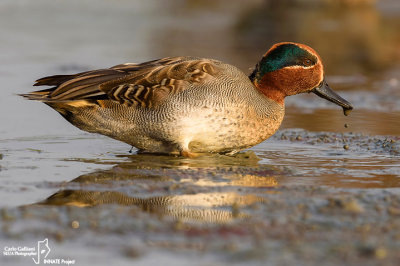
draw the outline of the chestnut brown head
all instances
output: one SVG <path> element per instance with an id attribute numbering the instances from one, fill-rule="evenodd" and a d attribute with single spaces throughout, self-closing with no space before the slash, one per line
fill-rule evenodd
<path id="1" fill-rule="evenodd" d="M 253 72 L 249 77 L 257 89 L 269 98 L 283 105 L 285 96 L 288 96 L 306 92 L 313 92 L 322 97 L 342 107 L 345 111 L 352 109 L 352 105 L 331 90 L 325 81 L 324 76 L 324 68 L 320 57 L 312 48 L 307 45 L 289 42 L 274 44 L 264 55 Z"/>

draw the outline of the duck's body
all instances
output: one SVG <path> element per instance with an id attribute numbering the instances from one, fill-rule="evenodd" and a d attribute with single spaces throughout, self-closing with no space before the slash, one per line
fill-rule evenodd
<path id="1" fill-rule="evenodd" d="M 31 99 L 41 100 L 56 110 L 70 122 L 79 128 L 88 132 L 99 133 L 127 143 L 144 152 L 176 154 L 191 156 L 195 153 L 215 152 L 222 153 L 233 153 L 258 144 L 275 133 L 279 127 L 284 117 L 284 96 L 302 92 L 302 88 L 276 78 L 266 82 L 265 77 L 278 74 L 283 70 L 287 72 L 291 65 L 282 67 L 279 62 L 265 69 L 263 62 L 269 56 L 272 61 L 276 56 L 276 49 L 271 48 L 263 58 L 249 78 L 236 67 L 215 60 L 189 57 L 166 58 L 138 64 L 123 64 L 108 69 L 91 71 L 72 75 L 51 76 L 38 80 L 35 85 L 50 85 L 54 88 L 23 95 Z M 310 90 L 323 83 L 322 65 L 317 61 L 311 66 L 299 66 L 293 71 L 306 70 L 316 81 L 309 82 L 300 76 L 300 82 Z M 285 43 L 296 52 L 299 44 Z M 289 86 L 292 88 L 278 88 Z"/>

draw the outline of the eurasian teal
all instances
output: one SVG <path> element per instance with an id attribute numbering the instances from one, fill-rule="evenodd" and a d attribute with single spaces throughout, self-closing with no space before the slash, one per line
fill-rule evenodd
<path id="1" fill-rule="evenodd" d="M 42 78 L 36 81 L 35 86 L 49 85 L 53 87 L 21 95 L 29 99 L 42 101 L 57 111 L 72 124 L 85 131 L 102 134 L 127 143 L 138 148 L 140 152 L 178 154 L 188 157 L 193 157 L 200 153 L 217 153 L 232 154 L 255 145 L 267 139 L 277 131 L 284 117 L 284 97 L 305 92 L 312 92 L 342 107 L 345 113 L 353 108 L 351 104 L 332 91 L 325 81 L 322 62 L 318 54 L 311 48 L 303 44 L 285 42 L 273 45 L 263 56 L 249 77 L 234 66 L 216 60 L 192 57 L 170 57 L 137 64 L 127 63 L 104 69 L 89 71 L 72 75 L 57 75 Z"/>

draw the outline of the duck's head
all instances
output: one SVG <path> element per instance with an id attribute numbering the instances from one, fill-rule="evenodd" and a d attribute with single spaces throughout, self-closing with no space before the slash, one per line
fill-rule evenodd
<path id="1" fill-rule="evenodd" d="M 269 98 L 277 102 L 282 105 L 284 104 L 284 97 L 306 92 L 312 92 L 342 107 L 346 116 L 353 108 L 351 104 L 334 92 L 325 81 L 323 65 L 320 57 L 312 48 L 307 45 L 289 42 L 284 42 L 273 45 L 264 55 L 250 76 L 251 80 L 256 87 L 260 91 Z"/>

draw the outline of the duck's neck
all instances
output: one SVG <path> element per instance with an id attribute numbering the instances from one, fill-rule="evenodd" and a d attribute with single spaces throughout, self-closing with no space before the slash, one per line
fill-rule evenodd
<path id="1" fill-rule="evenodd" d="M 256 70 L 249 76 L 249 77 L 253 84 L 257 89 L 260 92 L 268 98 L 274 101 L 282 106 L 284 106 L 284 99 L 286 95 L 283 91 L 277 87 L 274 81 L 273 83 L 273 77 L 270 77 L 269 73 L 265 74 L 261 79 L 257 79 Z"/>

